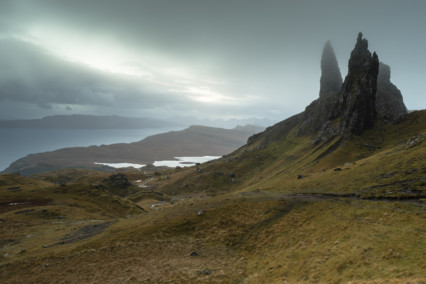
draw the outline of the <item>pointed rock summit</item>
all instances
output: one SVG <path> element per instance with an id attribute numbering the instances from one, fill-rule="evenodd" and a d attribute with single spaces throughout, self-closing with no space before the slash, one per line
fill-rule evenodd
<path id="1" fill-rule="evenodd" d="M 399 89 L 390 81 L 391 73 L 390 67 L 380 61 L 379 66 L 379 70 L 377 82 L 376 105 L 376 109 L 379 116 L 387 120 L 393 121 L 397 121 L 401 117 L 407 113 L 406 105 L 404 104 L 402 95 Z"/>
<path id="2" fill-rule="evenodd" d="M 330 41 L 327 41 L 323 49 L 321 61 L 321 69 L 320 88 L 319 97 L 322 98 L 337 94 L 340 90 L 342 86 L 342 78 L 336 57 L 334 51 L 333 47 L 331 45 Z"/>
<path id="3" fill-rule="evenodd" d="M 356 45 L 351 54 L 348 65 L 348 73 L 343 84 L 342 89 L 338 96 L 340 106 L 337 108 L 342 111 L 341 130 L 342 134 L 346 134 L 351 133 L 359 135 L 364 130 L 372 127 L 376 117 L 376 100 L 377 80 L 379 64 L 378 55 L 374 52 L 372 56 L 368 48 L 368 41 L 362 38 L 362 33 L 359 33 Z"/>
<path id="4" fill-rule="evenodd" d="M 335 55 L 329 41 L 325 45 L 321 61 L 321 67 L 322 73 L 320 81 L 320 87 L 319 98 L 306 107 L 304 112 L 295 115 L 281 122 L 250 138 L 248 144 L 253 143 L 259 139 L 263 140 L 262 147 L 271 142 L 285 136 L 297 127 L 297 136 L 314 135 L 313 141 L 314 145 L 327 141 L 334 137 L 350 138 L 353 134 L 359 135 L 365 130 L 373 127 L 376 119 L 395 120 L 407 113 L 400 91 L 390 82 L 390 67 L 381 62 L 379 74 L 379 60 L 376 53 L 371 54 L 368 48 L 368 42 L 359 32 L 355 46 L 351 53 L 348 63 L 348 73 L 343 84 Z"/>
<path id="5" fill-rule="evenodd" d="M 378 69 L 379 62 L 376 53 L 372 55 L 368 49 L 368 41 L 362 37 L 362 33 L 359 33 L 354 49 L 352 50 L 348 65 L 348 73 L 339 91 L 334 93 L 330 92 L 311 103 L 305 110 L 298 134 L 301 135 L 312 134 L 320 130 L 318 137 L 314 138 L 314 144 L 324 141 L 333 136 L 341 135 L 346 136 L 353 134 L 359 135 L 364 130 L 373 126 L 376 116 L 376 96 Z M 324 51 L 330 58 L 330 44 L 326 44 Z M 320 97 L 322 90 L 331 90 L 324 85 L 321 85 Z M 335 82 L 338 82 L 338 77 L 335 73 Z M 338 69 L 336 61 L 334 70 Z M 326 77 L 323 72 L 321 80 Z M 334 59 L 329 61 L 334 61 L 335 57 L 331 55 Z M 322 68 L 324 73 L 326 68 Z"/>

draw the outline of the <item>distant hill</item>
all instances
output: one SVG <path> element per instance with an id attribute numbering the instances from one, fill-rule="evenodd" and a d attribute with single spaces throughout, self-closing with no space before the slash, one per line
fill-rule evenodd
<path id="1" fill-rule="evenodd" d="M 235 150 L 244 144 L 250 136 L 256 133 L 261 132 L 264 128 L 252 125 L 238 126 L 233 129 L 227 129 L 202 126 L 192 126 L 181 131 L 173 131 L 166 133 L 150 136 L 138 142 L 130 143 L 121 143 L 108 145 L 66 148 L 54 151 L 29 155 L 14 162 L 3 173 L 8 173 L 19 172 L 20 174 L 27 175 L 66 168 L 80 168 L 105 169 L 105 166 L 95 165 L 94 162 L 103 163 L 124 163 L 149 164 L 159 160 L 167 160 L 179 156 L 221 156 L 229 153 Z"/>
<path id="2" fill-rule="evenodd" d="M 226 120 L 222 119 L 211 120 L 207 119 L 201 119 L 189 116 L 175 116 L 163 119 L 158 119 L 147 117 L 124 117 L 113 115 L 104 116 L 86 115 L 75 114 L 73 115 L 59 115 L 49 116 L 38 119 L 0 120 L 0 128 L 26 128 L 49 129 L 135 129 L 158 128 L 195 125 L 194 124 L 214 127 L 231 128 L 237 125 L 258 125 L 264 127 L 271 125 L 274 121 L 267 119 L 254 118 L 238 119 L 230 119 Z"/>
<path id="3" fill-rule="evenodd" d="M 178 125 L 177 123 L 168 121 L 144 117 L 146 118 L 137 118 L 114 116 L 104 116 L 82 115 L 56 115 L 54 116 L 50 116 L 39 119 L 23 120 L 6 120 L 0 121 L 0 128 L 29 128 L 52 129 L 134 129 L 157 128 L 169 127 Z"/>

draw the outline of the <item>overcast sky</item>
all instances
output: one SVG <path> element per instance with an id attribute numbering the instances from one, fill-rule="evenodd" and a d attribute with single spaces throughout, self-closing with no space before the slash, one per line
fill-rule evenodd
<path id="1" fill-rule="evenodd" d="M 186 115 L 204 118 L 240 118 L 255 117 L 281 120 L 304 109 L 310 102 L 318 97 L 321 53 L 325 42 L 329 39 L 334 47 L 343 78 L 346 74 L 349 55 L 354 46 L 358 32 L 362 32 L 369 42 L 370 51 L 377 51 L 380 60 L 392 67 L 391 81 L 401 90 L 408 109 L 422 109 L 426 107 L 426 1 L 420 0 L 395 1 L 391 0 L 335 1 L 235 0 L 0 0 L 0 119 L 35 118 L 57 114 L 81 114 L 165 117 L 176 115 Z"/>

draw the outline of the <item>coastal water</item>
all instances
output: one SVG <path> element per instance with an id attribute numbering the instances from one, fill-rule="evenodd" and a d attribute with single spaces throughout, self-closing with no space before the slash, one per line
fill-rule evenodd
<path id="1" fill-rule="evenodd" d="M 35 129 L 13 128 L 0 128 L 0 172 L 8 167 L 12 162 L 29 154 L 51 151 L 62 148 L 83 146 L 100 145 L 105 145 L 117 143 L 127 143 L 139 141 L 148 136 L 173 130 L 181 130 L 179 129 L 162 128 L 142 129 Z"/>
<path id="2" fill-rule="evenodd" d="M 156 161 L 152 164 L 155 166 L 162 167 L 170 167 L 174 168 L 179 166 L 180 167 L 190 167 L 195 165 L 198 163 L 202 163 L 217 159 L 218 159 L 222 156 L 202 156 L 200 157 L 196 156 L 194 157 L 177 157 L 176 156 L 174 160 L 168 160 Z M 141 164 L 125 163 L 103 163 L 95 162 L 95 164 L 97 164 L 109 166 L 115 168 L 123 168 L 127 167 L 140 168 L 144 167 L 146 165 Z"/>

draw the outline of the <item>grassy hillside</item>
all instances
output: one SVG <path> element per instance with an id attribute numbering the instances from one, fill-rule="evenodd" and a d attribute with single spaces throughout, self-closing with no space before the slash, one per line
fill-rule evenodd
<path id="1" fill-rule="evenodd" d="M 2 227 L 0 238 L 0 277 L 4 283 L 22 283 L 30 279 L 35 283 L 118 283 L 392 283 L 426 283 L 426 110 L 410 114 L 398 124 L 376 123 L 374 128 L 350 139 L 335 138 L 314 147 L 311 136 L 297 136 L 297 126 L 289 128 L 281 124 L 280 132 L 265 136 L 258 136 L 245 146 L 219 160 L 191 168 L 163 170 L 125 171 L 126 177 L 136 186 L 123 197 L 113 188 L 105 186 L 104 180 L 110 175 L 94 171 L 74 170 L 47 173 L 27 178 L 15 175 L 0 175 L 0 219 Z"/>

